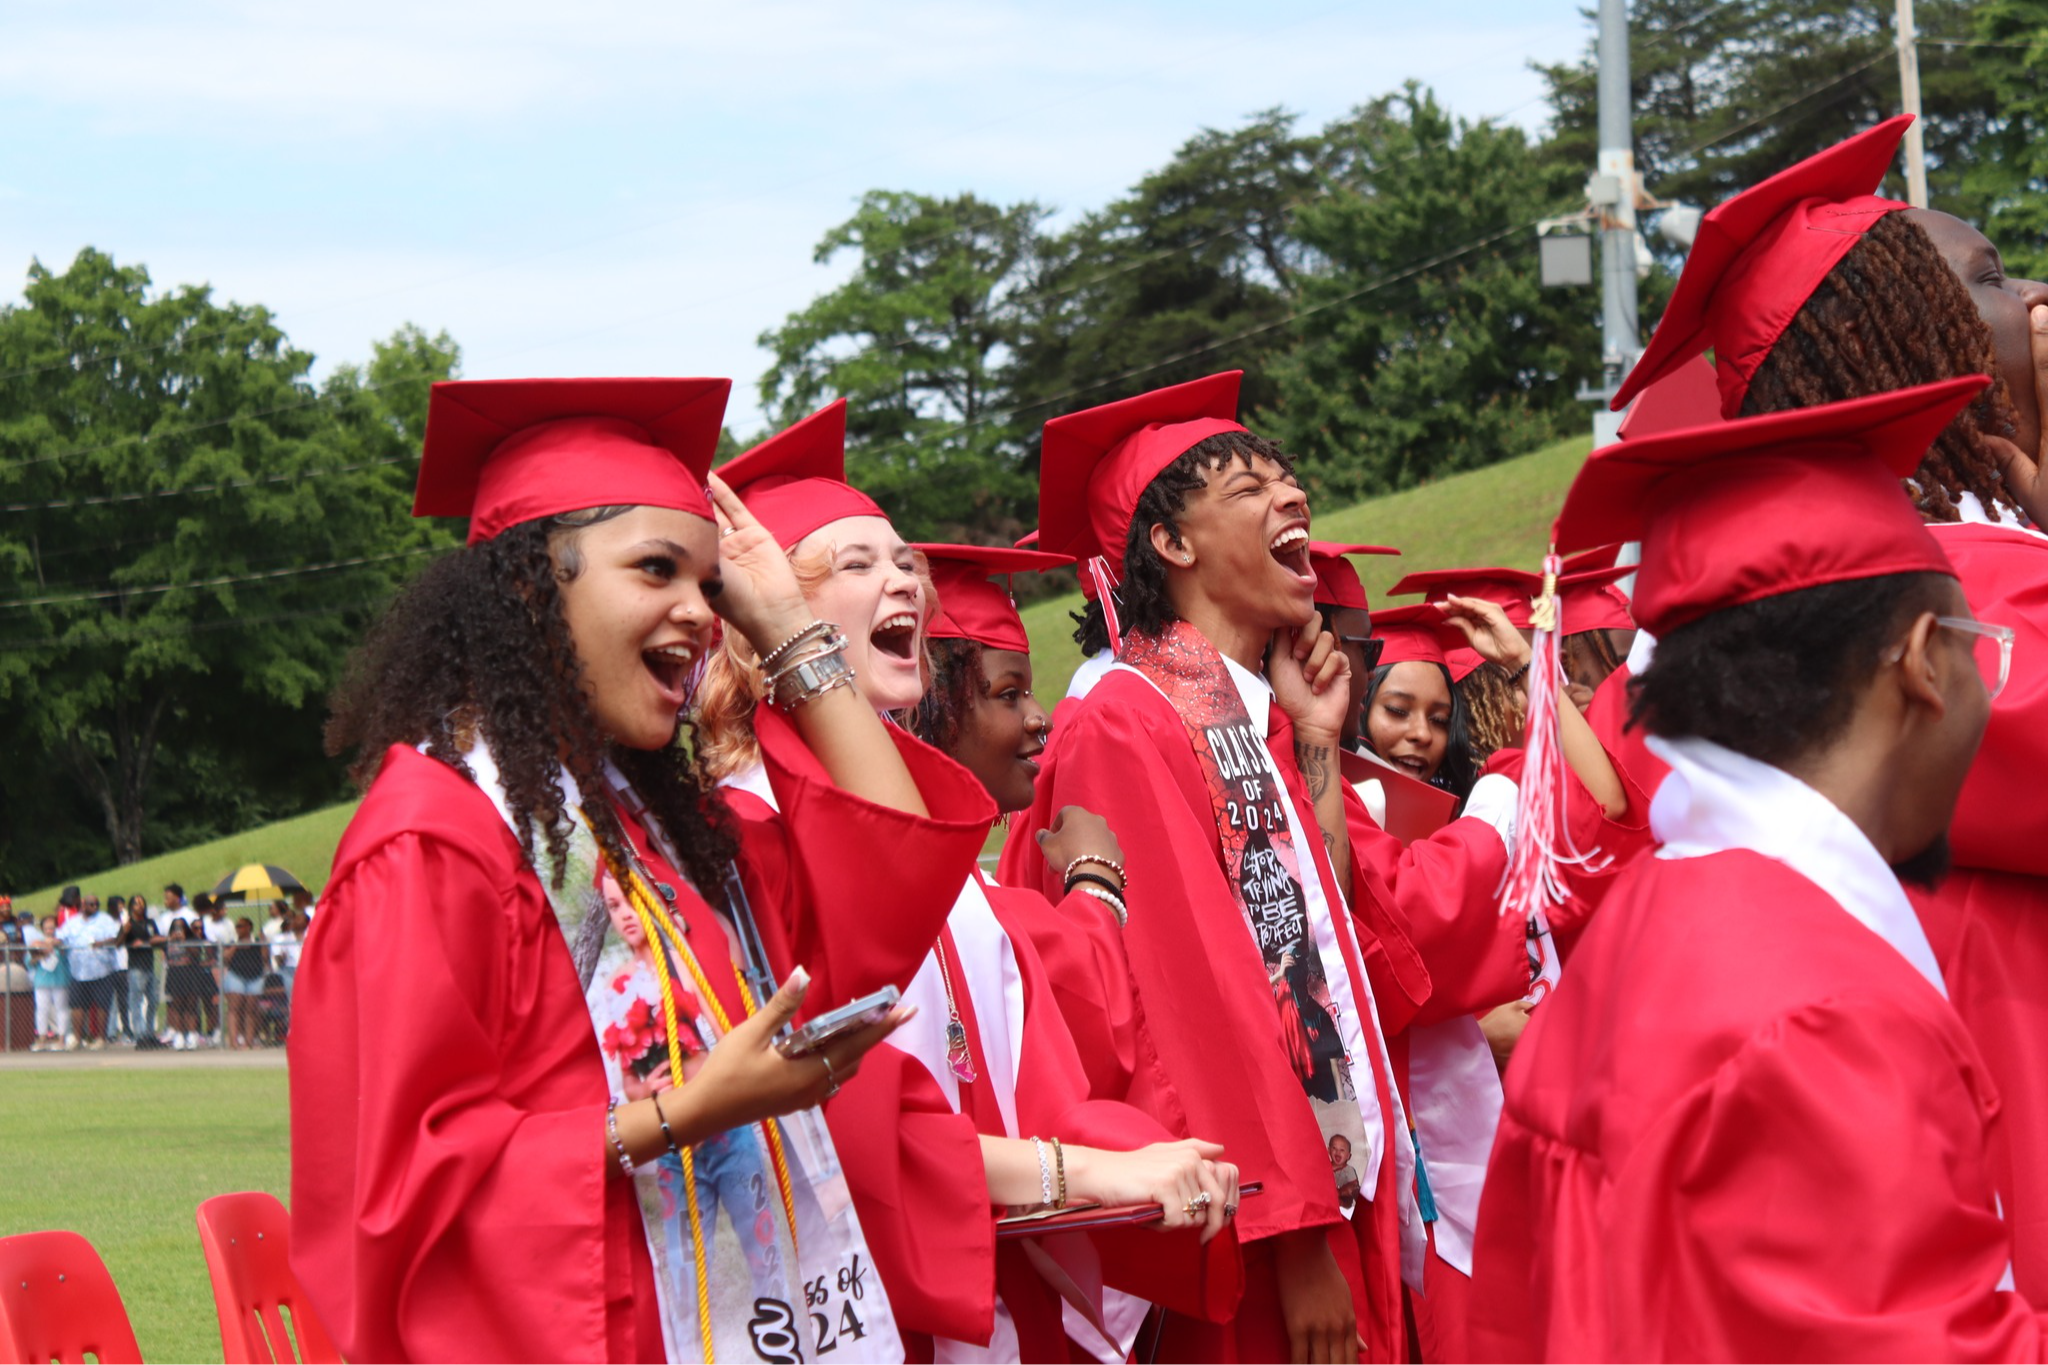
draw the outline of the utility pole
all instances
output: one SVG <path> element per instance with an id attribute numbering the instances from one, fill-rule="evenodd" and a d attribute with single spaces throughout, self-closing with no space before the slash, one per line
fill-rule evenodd
<path id="1" fill-rule="evenodd" d="M 1615 392 L 1641 352 L 1638 324 L 1636 206 L 1640 188 L 1633 155 L 1629 38 L 1626 0 L 1600 0 L 1598 47 L 1598 163 L 1587 195 L 1599 217 L 1602 300 L 1602 377 L 1599 391 L 1583 391 L 1581 396 L 1602 401 L 1594 414 L 1595 445 L 1611 443 L 1621 415 L 1607 411 L 1604 400 Z"/>
<path id="2" fill-rule="evenodd" d="M 1908 203 L 1917 208 L 1926 208 L 1928 203 L 1926 179 L 1916 32 L 1913 0 L 1896 0 L 1896 31 L 1903 111 L 1914 118 L 1905 136 L 1905 143 Z M 1602 126 L 1604 146 L 1605 122 L 1604 88 L 1603 84 Z"/>

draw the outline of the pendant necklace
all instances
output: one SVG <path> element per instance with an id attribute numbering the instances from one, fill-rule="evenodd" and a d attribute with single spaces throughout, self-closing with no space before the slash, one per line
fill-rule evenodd
<path id="1" fill-rule="evenodd" d="M 948 1019 L 946 1029 L 948 1063 L 955 1077 L 963 1083 L 974 1083 L 977 1078 L 966 1031 L 956 1003 L 950 970 L 942 938 L 934 944 L 948 1008 Z"/>

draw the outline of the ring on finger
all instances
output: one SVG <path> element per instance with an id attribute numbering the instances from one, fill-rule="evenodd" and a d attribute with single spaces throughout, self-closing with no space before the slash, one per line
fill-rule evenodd
<path id="1" fill-rule="evenodd" d="M 1223 1215 L 1226 1221 L 1233 1220 L 1239 1206 L 1235 1203 L 1226 1202 L 1223 1207 Z"/>
<path id="2" fill-rule="evenodd" d="M 1184 1206 L 1184 1213 L 1191 1218 L 1196 1217 L 1212 1203 L 1212 1195 L 1204 1190 L 1187 1200 Z"/>
<path id="3" fill-rule="evenodd" d="M 837 1094 L 841 1087 L 833 1067 L 828 1056 L 821 1052 L 819 1058 L 824 1068 L 828 1084 L 825 1093 L 825 1098 L 829 1099 Z"/>

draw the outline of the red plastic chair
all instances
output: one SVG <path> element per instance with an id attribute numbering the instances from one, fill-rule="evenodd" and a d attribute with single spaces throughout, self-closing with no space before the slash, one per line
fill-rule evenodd
<path id="1" fill-rule="evenodd" d="M 290 1215 L 280 1201 L 266 1192 L 242 1192 L 213 1197 L 199 1205 L 196 1216 L 214 1293 L 226 1365 L 266 1365 L 294 1361 L 294 1342 L 283 1315 L 288 1312 L 296 1336 L 296 1360 L 327 1365 L 343 1360 L 289 1265 Z"/>
<path id="2" fill-rule="evenodd" d="M 101 1362 L 140 1365 L 142 1358 L 125 1306 L 103 1261 L 87 1239 L 70 1231 L 44 1231 L 0 1238 L 0 1360 L 15 1362 L 83 1362 L 89 1353 Z"/>

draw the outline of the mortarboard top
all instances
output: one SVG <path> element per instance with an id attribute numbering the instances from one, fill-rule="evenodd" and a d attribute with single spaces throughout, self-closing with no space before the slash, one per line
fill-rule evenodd
<path id="1" fill-rule="evenodd" d="M 939 613 L 926 630 L 930 638 L 969 639 L 990 648 L 1030 653 L 1030 642 L 1007 584 L 990 581 L 993 575 L 1043 571 L 1072 564 L 1070 557 L 1020 549 L 921 542 L 913 547 L 925 555 L 938 598 Z"/>
<path id="2" fill-rule="evenodd" d="M 1614 567 L 1623 544 L 1618 542 L 1582 552 L 1562 559 L 1562 571 L 1568 575 L 1595 569 Z"/>
<path id="3" fill-rule="evenodd" d="M 1900 485 L 1958 410 L 1989 386 L 1988 376 L 1972 375 L 1832 404 L 1732 420 L 1612 445 L 1591 455 L 1567 494 L 1554 534 L 1560 550 L 1625 538 L 1644 542 L 1632 606 L 1637 622 L 1659 636 L 1715 611 L 1811 587 L 1907 572 L 1954 572 Z"/>
<path id="4" fill-rule="evenodd" d="M 1645 387 L 1705 350 L 1713 349 L 1723 416 L 1739 414 L 1748 383 L 1791 321 L 1829 272 L 1884 215 L 1909 205 L 1875 196 L 1912 117 L 1901 114 L 1802 161 L 1708 211 L 1702 218 L 1693 245 L 1665 313 L 1642 356 L 1611 401 L 1618 411 Z"/>
<path id="5" fill-rule="evenodd" d="M 716 471 L 786 551 L 814 531 L 834 521 L 850 517 L 887 515 L 871 498 L 845 482 L 846 402 L 841 398 L 737 456 Z"/>
<path id="6" fill-rule="evenodd" d="M 1670 371 L 1646 386 L 1629 407 L 1618 428 L 1617 439 L 1626 441 L 1670 430 L 1706 425 L 1722 419 L 1722 397 L 1714 364 L 1702 353 L 1671 367 Z"/>
<path id="7" fill-rule="evenodd" d="M 468 544 L 479 544 L 522 522 L 588 508 L 621 505 L 666 507 L 713 519 L 704 481 L 719 435 L 731 380 L 720 378 L 551 379 L 442 381 L 432 386 L 413 515 L 470 518 Z"/>
<path id="8" fill-rule="evenodd" d="M 1542 575 L 1514 569 L 1491 567 L 1424 571 L 1408 574 L 1389 590 L 1391 595 L 1423 594 L 1432 599 L 1453 595 L 1483 599 L 1501 607 L 1516 629 L 1532 629 L 1532 600 L 1542 592 Z"/>
<path id="9" fill-rule="evenodd" d="M 1045 424 L 1041 449 L 1040 527 L 1042 547 L 1083 561 L 1101 555 L 1121 577 L 1124 550 L 1139 496 L 1163 468 L 1202 440 L 1221 433 L 1246 431 L 1235 419 L 1242 371 L 1229 371 L 1052 419 Z"/>
<path id="10" fill-rule="evenodd" d="M 1441 608 L 1433 604 L 1421 603 L 1383 610 L 1373 614 L 1371 635 L 1384 641 L 1379 663 L 1382 667 L 1405 662 L 1426 662 L 1448 667 L 1451 651 L 1469 648 L 1465 636 L 1450 622 Z"/>
<path id="11" fill-rule="evenodd" d="M 1635 629 L 1628 598 L 1615 586 L 1619 580 L 1637 572 L 1637 566 L 1633 564 L 1578 571 L 1561 575 L 1558 581 L 1561 628 L 1566 635 L 1601 629 Z"/>
<path id="12" fill-rule="evenodd" d="M 1379 546 L 1312 541 L 1309 545 L 1310 564 L 1316 580 L 1315 605 L 1370 611 L 1369 600 L 1356 570 L 1345 557 L 1352 555 L 1399 555 L 1399 550 Z"/>

